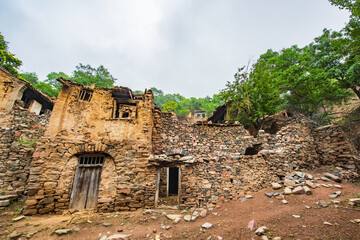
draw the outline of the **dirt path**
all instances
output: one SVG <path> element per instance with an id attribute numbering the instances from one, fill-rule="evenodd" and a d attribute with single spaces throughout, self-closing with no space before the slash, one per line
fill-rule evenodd
<path id="1" fill-rule="evenodd" d="M 343 200 L 338 204 L 332 204 L 324 208 L 315 203 L 321 200 L 330 202 L 331 200 L 328 195 L 339 190 L 333 186 L 314 189 L 312 195 L 286 195 L 287 205 L 274 197 L 270 198 L 265 195 L 266 192 L 276 192 L 270 188 L 251 194 L 253 198 L 244 201 L 238 200 L 222 204 L 219 209 L 209 210 L 206 218 L 198 217 L 194 222 L 186 222 L 182 219 L 179 223 L 175 224 L 162 212 L 169 214 L 180 214 L 181 211 L 157 209 L 152 215 L 148 214 L 144 215 L 144 211 L 105 214 L 89 213 L 78 213 L 63 216 L 49 215 L 31 216 L 17 222 L 11 222 L 12 216 L 7 216 L 5 212 L 1 217 L 0 239 L 7 239 L 10 233 L 38 231 L 31 239 L 97 239 L 104 234 L 108 236 L 119 233 L 124 234 L 131 234 L 131 239 L 151 239 L 160 234 L 162 239 L 206 239 L 210 236 L 214 239 L 219 239 L 214 236 L 220 236 L 224 239 L 261 239 L 247 228 L 249 221 L 255 220 L 257 227 L 266 226 L 270 229 L 266 234 L 269 238 L 278 236 L 284 239 L 360 239 L 360 225 L 349 221 L 355 219 L 360 219 L 360 207 L 349 206 L 347 199 L 356 197 L 360 192 L 360 187 L 350 183 L 342 183 L 342 195 L 335 200 Z M 57 228 L 71 228 L 72 232 L 65 235 L 50 234 Z M 214 225 L 208 230 L 201 229 L 202 224 L 207 222 Z M 172 227 L 168 230 L 162 229 L 162 225 Z M 328 222 L 333 225 L 325 225 L 324 222 Z M 110 223 L 110 226 L 104 226 L 104 223 Z M 296 218 L 292 215 L 297 215 L 301 218 Z M 333 182 L 329 184 L 337 184 Z"/>

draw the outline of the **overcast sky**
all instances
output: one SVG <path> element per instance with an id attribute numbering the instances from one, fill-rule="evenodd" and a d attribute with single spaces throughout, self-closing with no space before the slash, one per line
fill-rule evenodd
<path id="1" fill-rule="evenodd" d="M 317 36 L 321 35 L 323 27 L 339 31 L 348 20 L 348 13 L 333 6 L 326 0 L 59 0 L 0 0 L 0 31 L 9 43 L 10 51 L 23 61 L 22 71 L 36 72 L 42 81 L 49 72 L 64 72 L 69 75 L 78 63 L 89 64 L 95 67 L 103 64 L 117 80 L 116 85 L 129 87 L 134 90 L 142 90 L 153 86 L 161 89 L 166 93 L 179 93 L 187 97 L 202 97 L 213 94 L 224 88 L 227 81 L 232 81 L 237 68 L 248 63 L 250 59 L 254 61 L 269 48 L 277 50 L 296 44 L 302 46 L 308 44 Z"/>

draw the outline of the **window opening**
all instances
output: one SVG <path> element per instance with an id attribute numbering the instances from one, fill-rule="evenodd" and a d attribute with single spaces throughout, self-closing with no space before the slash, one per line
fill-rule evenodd
<path id="1" fill-rule="evenodd" d="M 113 114 L 113 118 L 117 119 L 128 118 L 135 118 L 134 113 L 135 111 L 136 113 L 136 103 L 122 103 L 118 101 L 115 101 L 114 105 Z"/>
<path id="2" fill-rule="evenodd" d="M 78 98 L 79 100 L 86 101 L 90 102 L 92 97 L 93 93 L 92 91 L 86 90 L 82 89 L 84 90 L 80 90 Z"/>
<path id="3" fill-rule="evenodd" d="M 81 156 L 79 159 L 79 166 L 82 167 L 89 167 L 98 166 L 102 166 L 104 162 L 104 157 L 102 156 Z"/>

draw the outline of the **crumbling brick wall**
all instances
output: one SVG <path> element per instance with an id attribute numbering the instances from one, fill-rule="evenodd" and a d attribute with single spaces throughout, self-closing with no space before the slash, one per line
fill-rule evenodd
<path id="1" fill-rule="evenodd" d="M 15 190 L 23 191 L 27 183 L 29 172 L 29 167 L 33 153 L 35 149 L 35 146 L 39 138 L 44 134 L 48 120 L 49 114 L 39 115 L 28 112 L 28 110 L 23 108 L 23 102 L 18 101 L 9 113 L 1 113 L 0 144 L 0 189 Z"/>

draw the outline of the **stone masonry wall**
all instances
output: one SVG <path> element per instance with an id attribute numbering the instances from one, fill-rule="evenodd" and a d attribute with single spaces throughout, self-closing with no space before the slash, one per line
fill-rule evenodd
<path id="1" fill-rule="evenodd" d="M 38 139 L 43 135 L 48 121 L 48 115 L 38 115 L 28 112 L 28 110 L 22 107 L 22 102 L 18 101 L 9 113 L 2 113 L 0 117 L 2 118 L 0 129 L 0 189 L 5 190 L 17 190 L 22 191 L 24 190 L 28 179 L 30 162 Z"/>
<path id="2" fill-rule="evenodd" d="M 221 200 L 228 200 L 244 197 L 246 193 L 255 191 L 269 186 L 269 184 L 293 169 L 310 168 L 317 164 L 317 154 L 314 147 L 314 141 L 305 122 L 295 119 L 291 120 L 288 124 L 275 134 L 268 134 L 261 130 L 256 139 L 248 133 L 242 125 L 223 125 L 219 124 L 197 125 L 181 122 L 170 114 L 158 113 L 156 125 L 156 133 L 153 138 L 154 146 L 154 154 L 150 160 L 157 163 L 157 167 L 167 166 L 172 162 L 181 168 L 181 207 L 202 206 L 212 206 Z M 247 148 L 261 145 L 262 150 L 252 155 L 245 155 Z"/>
<path id="3" fill-rule="evenodd" d="M 125 210 L 134 210 L 141 207 L 150 207 L 154 205 L 155 182 L 150 179 L 155 179 L 156 169 L 146 168 L 148 154 L 142 151 L 143 145 L 129 141 L 120 142 L 114 145 L 97 142 L 82 140 L 75 141 L 71 140 L 47 138 L 42 138 L 33 156 L 28 187 L 27 191 L 28 197 L 24 214 L 30 214 L 54 212 L 60 213 L 69 208 L 70 198 L 76 169 L 78 162 L 77 154 L 86 153 L 103 153 L 107 155 L 102 171 L 98 199 L 98 210 L 103 212 Z M 47 163 L 45 168 L 43 163 Z M 55 153 L 52 149 L 56 149 Z"/>
<path id="4" fill-rule="evenodd" d="M 351 179 L 357 177 L 355 173 L 357 160 L 355 159 L 356 151 L 345 138 L 342 128 L 338 125 L 329 125 L 314 129 L 312 132 L 314 136 L 316 147 L 317 152 L 319 156 L 319 161 L 324 165 L 333 165 L 345 169 L 349 170 L 343 178 Z"/>
<path id="5" fill-rule="evenodd" d="M 104 212 L 110 211 L 129 210 L 153 206 L 156 187 L 156 167 L 146 165 L 152 148 L 151 139 L 153 127 L 153 96 L 151 92 L 143 95 L 141 99 L 131 101 L 136 112 L 132 118 L 114 118 L 112 113 L 114 109 L 114 99 L 112 95 L 112 89 L 104 89 L 96 88 L 91 90 L 93 95 L 90 101 L 84 101 L 78 98 L 80 91 L 85 88 L 77 84 L 69 84 L 69 86 L 63 86 L 53 110 L 49 125 L 44 137 L 40 139 L 39 143 L 33 155 L 27 192 L 28 198 L 24 214 L 32 214 L 53 212 L 60 213 L 69 208 L 71 201 L 71 196 L 76 170 L 79 163 L 79 154 L 103 154 L 105 158 L 101 173 L 101 177 L 99 189 L 97 210 Z"/>

